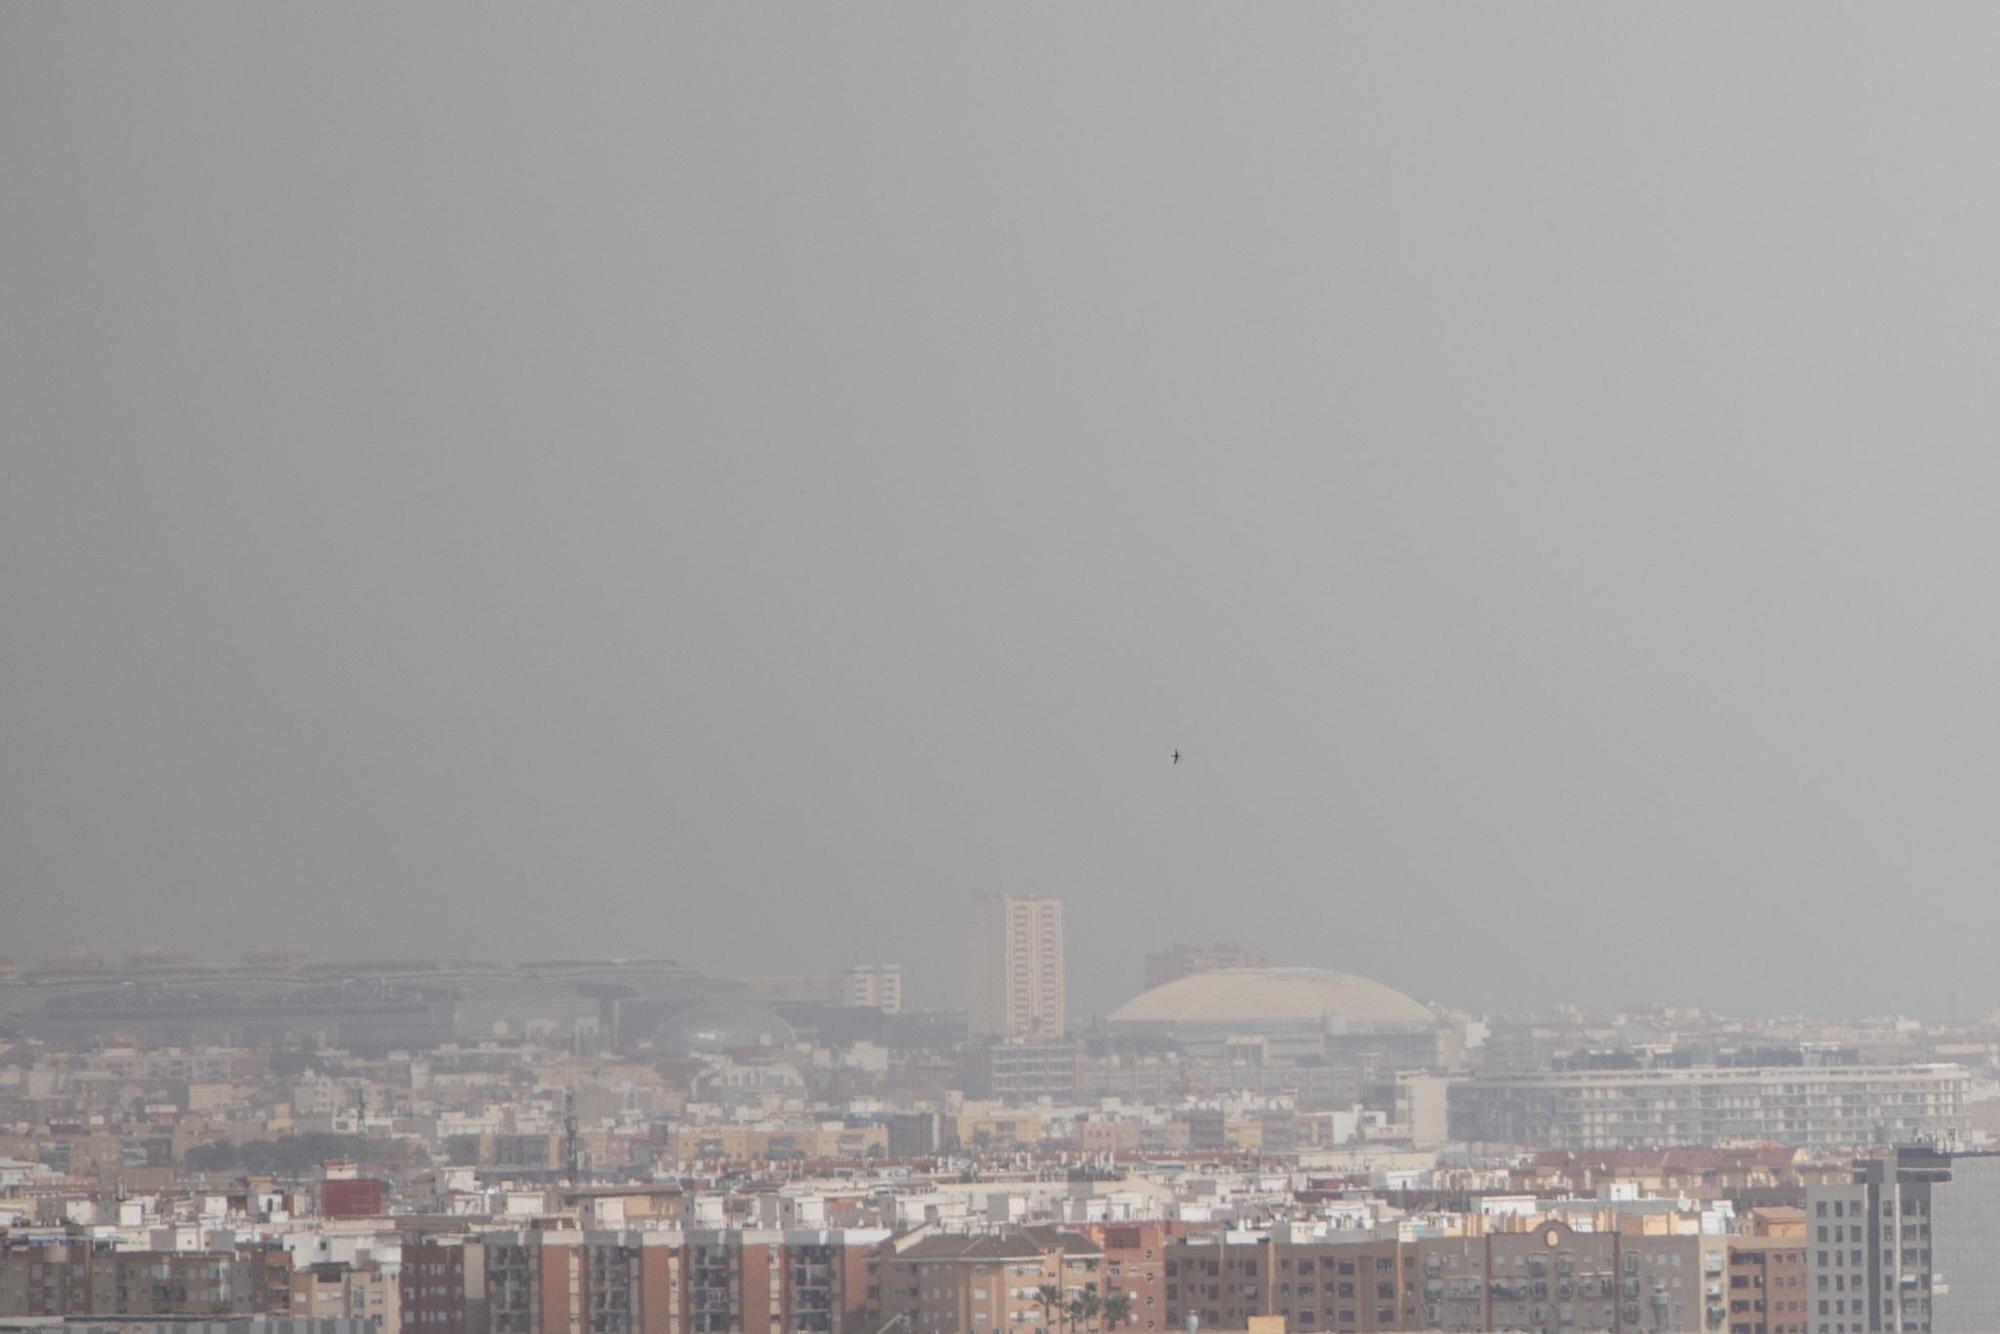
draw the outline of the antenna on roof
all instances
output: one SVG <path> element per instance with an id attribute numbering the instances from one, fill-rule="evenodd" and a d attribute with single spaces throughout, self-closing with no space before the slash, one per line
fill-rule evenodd
<path id="1" fill-rule="evenodd" d="M 566 1183 L 572 1186 L 577 1184 L 581 1174 L 582 1150 L 575 1104 L 575 1088 L 573 1084 L 565 1090 L 563 1129 L 563 1171 Z"/>

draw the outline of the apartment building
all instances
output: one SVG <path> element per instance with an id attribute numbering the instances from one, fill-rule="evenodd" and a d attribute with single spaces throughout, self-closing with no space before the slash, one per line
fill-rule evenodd
<path id="1" fill-rule="evenodd" d="M 1707 1066 L 1607 1071 L 1565 1071 L 1531 1074 L 1483 1074 L 1454 1083 L 1449 1090 L 1449 1130 L 1454 1140 L 1527 1145 L 1576 1152 L 1760 1141 L 1825 1149 L 1900 1142 L 1964 1132 L 1969 1076 L 1965 1068 L 1955 1064 L 1748 1067 Z"/>
<path id="2" fill-rule="evenodd" d="M 1731 1237 L 1729 1248 L 1727 1301 L 1729 1334 L 1808 1334 L 1807 1317 L 1808 1285 L 1805 1242 L 1802 1236 Z"/>
<path id="3" fill-rule="evenodd" d="M 380 1263 L 372 1260 L 357 1264 L 338 1262 L 318 1263 L 299 1268 L 290 1275 L 289 1311 L 292 1315 L 314 1318 L 339 1318 L 359 1321 L 376 1334 L 398 1334 L 401 1328 L 400 1286 L 396 1275 L 385 1270 Z"/>
<path id="4" fill-rule="evenodd" d="M 1959 1334 L 2000 1330 L 2000 1154 L 1947 1152 L 1927 1147 L 1905 1147 L 1890 1157 L 1861 1160 L 1850 1183 L 1811 1186 L 1807 1190 L 1805 1258 L 1809 1334 L 1873 1334 L 1877 1331 Z"/>
<path id="5" fill-rule="evenodd" d="M 536 1231 L 483 1234 L 491 1334 L 790 1334 L 839 1334 L 857 1327 L 867 1306 L 871 1260 L 889 1234 L 868 1230 L 743 1229 L 739 1230 Z"/>
<path id="6" fill-rule="evenodd" d="M 1620 1302 L 1618 1330 L 1678 1331 L 1723 1329 L 1726 1309 L 1727 1238 L 1717 1234 L 1618 1235 Z"/>
<path id="7" fill-rule="evenodd" d="M 1558 1221 L 1525 1233 L 1428 1239 L 1419 1244 L 1424 1301 L 1423 1326 L 1452 1331 L 1566 1328 L 1614 1330 L 1622 1327 L 1621 1296 L 1639 1296 L 1636 1271 L 1630 1285 L 1621 1284 L 1620 1236 L 1615 1232 L 1578 1232 Z"/>
<path id="8" fill-rule="evenodd" d="M 1029 1148 L 1040 1143 L 1046 1136 L 1049 1126 L 1041 1111 L 1029 1108 L 1009 1109 L 982 1105 L 977 1107 L 968 1106 L 964 1111 L 944 1117 L 945 1143 L 951 1147 L 969 1148 L 981 1152 L 996 1150 Z"/>
<path id="9" fill-rule="evenodd" d="M 444 1236 L 405 1239 L 401 1251 L 400 1304 L 404 1326 L 415 1334 L 492 1334 L 487 1298 L 486 1247 L 482 1242 L 465 1236 Z"/>
<path id="10" fill-rule="evenodd" d="M 1290 1328 L 1366 1331 L 1422 1328 L 1423 1315 L 1417 1281 L 1417 1253 L 1394 1240 L 1359 1235 L 1353 1240 L 1296 1242 L 1245 1233 L 1219 1232 L 1170 1243 L 1163 1272 L 1169 1327 L 1182 1328 L 1191 1317 L 1207 1328 L 1243 1328 L 1254 1317 L 1281 1316 Z"/>
<path id="11" fill-rule="evenodd" d="M 704 1160 L 750 1161 L 771 1159 L 860 1158 L 888 1152 L 889 1128 L 881 1125 L 831 1125 L 753 1126 L 729 1123 L 690 1122 L 674 1126 L 664 1137 L 664 1151 L 671 1160 L 681 1162 Z"/>
<path id="12" fill-rule="evenodd" d="M 1057 1041 L 1066 1030 L 1066 975 L 1063 903 L 1057 899 L 981 893 L 972 900 L 968 962 L 968 1029 L 974 1036 L 1033 1041 Z"/>
<path id="13" fill-rule="evenodd" d="M 861 964 L 845 968 L 839 977 L 839 1003 L 845 1006 L 877 1009 L 889 1013 L 900 1013 L 903 1009 L 903 967 L 899 964 Z"/>
<path id="14" fill-rule="evenodd" d="M 233 1250 L 156 1251 L 116 1251 L 109 1243 L 72 1239 L 56 1241 L 0 1237 L 0 1317 L 123 1316 L 223 1316 L 287 1312 L 290 1300 L 290 1262 L 282 1247 L 274 1244 L 247 1245 Z"/>
<path id="15" fill-rule="evenodd" d="M 332 1317 L 311 1318 L 284 1314 L 252 1314 L 210 1318 L 165 1315 L 136 1317 L 70 1317 L 53 1326 L 15 1325 L 0 1320 L 0 1334 L 375 1334 L 375 1327 L 359 1319 Z"/>
<path id="16" fill-rule="evenodd" d="M 74 1239 L 22 1242 L 0 1237 L 0 1317 L 27 1317 L 46 1318 L 92 1312 L 91 1260 L 95 1247 L 88 1240 Z"/>
<path id="17" fill-rule="evenodd" d="M 1050 1228 L 1030 1228 L 999 1234 L 936 1234 L 913 1237 L 881 1257 L 876 1267 L 872 1313 L 882 1326 L 900 1320 L 912 1334 L 969 1334 L 973 1331 L 1054 1331 L 1060 1308 L 1088 1293 L 1104 1296 L 1104 1252 L 1095 1242 L 1076 1232 Z M 1087 1331 L 1101 1327 L 1095 1320 L 1078 1325 L 1062 1316 L 1063 1330 Z"/>
<path id="18" fill-rule="evenodd" d="M 1137 1330 L 1160 1330 L 1168 1328 L 1168 1306 L 1165 1288 L 1165 1253 L 1171 1237 L 1168 1224 L 1161 1221 L 1095 1225 L 1083 1230 L 1102 1247 L 1104 1255 L 1103 1293 L 1107 1298 L 1122 1293 L 1128 1301 L 1128 1321 L 1125 1327 Z"/>
<path id="19" fill-rule="evenodd" d="M 1292 1329 L 1350 1331 L 1418 1330 L 1547 1332 L 1593 1330 L 1656 1333 L 1723 1330 L 1727 1238 L 1696 1233 L 1649 1233 L 1626 1230 L 1580 1231 L 1553 1219 L 1523 1231 L 1400 1239 L 1363 1233 L 1298 1241 L 1226 1233 L 1169 1245 L 1165 1276 L 1169 1327 L 1180 1327 L 1192 1315 L 1205 1327 L 1238 1328 L 1257 1316 L 1281 1316 Z"/>
<path id="20" fill-rule="evenodd" d="M 987 1042 L 968 1043 L 963 1056 L 964 1090 L 968 1097 L 996 1100 L 1005 1103 L 1031 1103 L 1044 1099 L 1064 1104 L 1076 1100 L 1082 1048 L 1079 1044 L 1056 1042 Z"/>

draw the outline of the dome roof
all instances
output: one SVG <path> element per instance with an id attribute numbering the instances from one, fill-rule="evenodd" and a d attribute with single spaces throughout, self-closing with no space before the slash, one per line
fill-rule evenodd
<path id="1" fill-rule="evenodd" d="M 794 1030 L 782 1017 L 765 1005 L 746 999 L 717 998 L 700 1002 L 668 1016 L 651 1033 L 654 1047 L 677 1054 L 720 1053 L 758 1047 L 789 1045 L 797 1040 Z"/>
<path id="2" fill-rule="evenodd" d="M 1110 1022 L 1154 1025 L 1297 1024 L 1333 1021 L 1349 1024 L 1407 1024 L 1435 1022 L 1435 1015 L 1418 1001 L 1368 978 L 1307 967 L 1221 969 L 1193 974 L 1149 990 L 1109 1014 Z"/>

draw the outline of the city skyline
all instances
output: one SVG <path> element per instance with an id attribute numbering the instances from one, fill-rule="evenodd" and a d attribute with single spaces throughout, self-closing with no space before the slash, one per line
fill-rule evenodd
<path id="1" fill-rule="evenodd" d="M 98 948 L 79 942 L 47 954 L 0 954 L 0 981 L 57 981 L 75 973 L 143 976 L 248 966 L 266 971 L 296 969 L 317 975 L 347 967 L 365 981 L 369 964 L 395 969 L 428 963 L 537 967 L 606 964 L 671 963 L 712 979 L 776 987 L 781 998 L 821 1000 L 847 996 L 845 1003 L 899 1010 L 967 1013 L 967 968 L 913 970 L 902 961 L 822 957 L 799 969 L 781 972 L 762 966 L 770 961 L 751 954 L 751 967 L 731 967 L 707 953 L 638 950 L 550 951 L 503 957 L 472 951 L 378 950 L 367 958 L 295 949 L 288 943 L 261 941 L 245 952 L 176 951 L 149 944 L 132 950 Z M 1316 972 L 1393 983 L 1393 978 L 1375 979 L 1341 962 L 1265 953 L 1239 939 L 1224 941 L 1177 939 L 1131 959 L 1129 970 L 1097 970 L 1087 975 L 1108 1003 L 1067 1008 L 1066 1028 L 1089 1029 L 1163 982 L 1218 968 L 1250 973 Z M 1755 1018 L 1842 1021 L 1906 1018 L 1928 1022 L 1975 1023 L 2000 1014 L 2000 1007 L 1978 1009 L 1958 990 L 1946 991 L 1938 1007 L 1744 1009 L 1708 1003 L 1695 996 L 1636 996 L 1601 1004 L 1462 1001 L 1397 984 L 1438 1011 L 1477 1016 L 1526 1016 L 1570 1013 L 1608 1015 L 1680 1010 Z M 942 982 L 914 989 L 908 980 L 912 971 L 929 971 Z M 1063 991 L 1074 992 L 1073 981 L 1066 976 Z"/>
<path id="2" fill-rule="evenodd" d="M 2000 1323 L 2000 840 L 1999 791 L 2000 183 L 1979 166 L 2000 113 L 2000 7 L 1494 5 L 601 7 L 27 3 L 0 6 L 0 1334 L 1994 1334 Z"/>
<path id="3" fill-rule="evenodd" d="M 1695 1010 L 1474 1018 L 1439 1012 L 1368 978 L 1270 963 L 1234 942 L 1206 942 L 1149 958 L 1150 989 L 1079 1037 L 1037 1029 L 1034 997 L 1000 1007 L 1026 1031 L 997 1041 L 972 1024 L 899 1008 L 894 965 L 876 961 L 815 978 L 717 979 L 665 958 L 318 962 L 275 946 L 221 969 L 155 950 L 127 962 L 66 955 L 0 979 L 0 1331 L 159 1334 L 225 1316 L 243 1334 L 385 1334 L 869 1334 L 1017 1328 L 1028 1334 L 1201 1328 L 1259 1334 L 1408 1330 L 1743 1334 L 1920 1334 L 1993 1328 L 2000 1288 L 1976 1277 L 2000 1220 L 2000 1014 L 1960 1021 L 1770 1022 Z M 1026 981 L 1062 929 L 1049 900 L 969 902 L 970 942 Z"/>

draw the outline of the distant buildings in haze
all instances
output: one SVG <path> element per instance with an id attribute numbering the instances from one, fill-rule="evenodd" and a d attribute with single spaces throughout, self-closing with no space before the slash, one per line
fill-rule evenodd
<path id="1" fill-rule="evenodd" d="M 1262 951 L 1238 944 L 1217 942 L 1206 946 L 1183 943 L 1174 944 L 1165 950 L 1150 953 L 1146 956 L 1144 989 L 1151 990 L 1190 975 L 1230 968 L 1263 968 L 1269 962 Z"/>
<path id="2" fill-rule="evenodd" d="M 855 964 L 843 970 L 839 980 L 839 1003 L 845 1006 L 876 1009 L 889 1013 L 900 1013 L 904 1009 L 903 986 L 903 971 L 900 964 L 877 964 Z"/>
<path id="3" fill-rule="evenodd" d="M 900 1013 L 905 1009 L 902 965 L 889 963 L 866 963 L 847 966 L 838 975 L 800 975 L 748 977 L 743 980 L 754 996 L 774 1004 L 832 1005 L 880 1010 L 886 1013 Z"/>
<path id="4" fill-rule="evenodd" d="M 973 1036 L 1023 1041 L 1056 1041 L 1064 1035 L 1066 1024 L 1065 930 L 1063 904 L 1059 899 L 982 893 L 972 900 L 968 963 L 968 1029 Z"/>
<path id="5" fill-rule="evenodd" d="M 1627 1070 L 1481 1074 L 1454 1082 L 1450 1089 L 1450 1136 L 1458 1141 L 1528 1145 L 1574 1152 L 1762 1142 L 1826 1150 L 1855 1145 L 1902 1143 L 1963 1131 L 1970 1080 L 1963 1065 L 1931 1063 L 1895 1065 L 1700 1066 Z"/>

